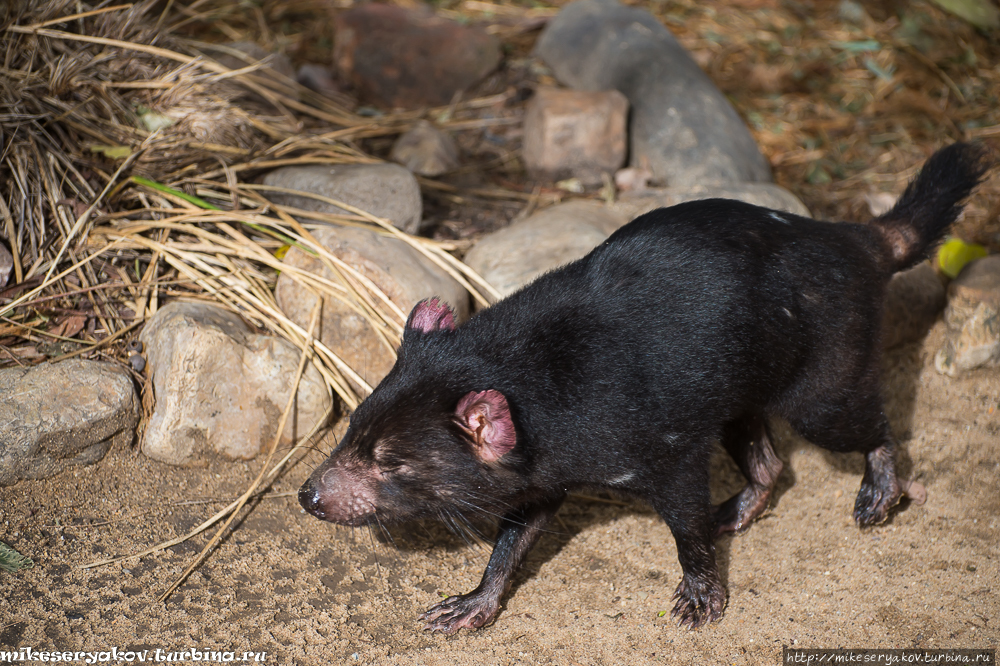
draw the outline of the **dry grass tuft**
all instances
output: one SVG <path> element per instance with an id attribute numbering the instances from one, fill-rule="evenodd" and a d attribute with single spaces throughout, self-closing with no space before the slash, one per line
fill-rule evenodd
<path id="1" fill-rule="evenodd" d="M 295 277 L 311 288 L 344 301 L 361 313 L 394 349 L 405 316 L 373 284 L 316 245 L 309 230 L 323 224 L 359 224 L 401 237 L 458 278 L 483 303 L 496 294 L 446 251 L 451 245 L 405 235 L 361 210 L 345 216 L 308 213 L 270 204 L 265 188 L 248 183 L 262 170 L 293 164 L 378 162 L 350 142 L 355 139 L 400 133 L 422 115 L 419 111 L 362 118 L 248 57 L 234 71 L 201 52 L 205 44 L 177 36 L 165 27 L 182 22 L 191 9 L 177 5 L 178 15 L 155 13 L 153 0 L 89 10 L 75 0 L 17 0 L 1 14 L 0 39 L 6 58 L 0 73 L 0 119 L 4 149 L 0 166 L 0 209 L 15 263 L 13 285 L 0 294 L 0 351 L 7 361 L 24 364 L 86 352 L 121 360 L 124 335 L 155 312 L 163 296 L 209 297 L 239 312 L 254 323 L 305 346 L 304 332 L 277 310 L 272 292 L 280 262 L 274 254 L 291 243 L 320 256 L 339 276 L 335 283 L 301 273 Z M 369 388 L 335 353 L 316 342 L 309 352 L 333 391 L 352 409 L 361 399 L 351 385 Z M 291 215 L 309 218 L 314 224 L 300 224 Z"/>

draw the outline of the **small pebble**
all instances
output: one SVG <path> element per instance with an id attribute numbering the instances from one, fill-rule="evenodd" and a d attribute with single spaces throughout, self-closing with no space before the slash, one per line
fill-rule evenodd
<path id="1" fill-rule="evenodd" d="M 129 356 L 129 361 L 132 368 L 137 372 L 141 373 L 145 369 L 146 363 L 145 359 L 140 355 L 134 354 Z"/>

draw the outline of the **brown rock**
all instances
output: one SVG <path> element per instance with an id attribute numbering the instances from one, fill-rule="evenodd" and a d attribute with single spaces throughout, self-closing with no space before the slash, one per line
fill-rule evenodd
<path id="1" fill-rule="evenodd" d="M 495 69 L 501 58 L 499 42 L 492 36 L 482 31 L 434 16 L 430 11 L 414 11 L 387 4 L 371 3 L 338 13 L 335 19 L 336 26 L 334 58 L 343 79 L 352 83 L 363 98 L 374 103 L 390 107 L 412 107 L 444 105 L 450 103 L 456 92 L 465 90 Z"/>
<path id="2" fill-rule="evenodd" d="M 407 313 L 422 299 L 437 296 L 451 305 L 459 322 L 469 314 L 468 294 L 461 285 L 405 242 L 360 228 L 333 226 L 313 232 L 317 241 L 333 254 L 378 286 L 402 311 Z M 324 344 L 336 353 L 370 385 L 375 386 L 393 366 L 394 356 L 379 339 L 366 319 L 338 299 L 326 298 L 323 303 L 319 337 Z M 283 272 L 279 277 L 275 292 L 278 305 L 289 318 L 304 328 L 308 326 L 316 297 Z M 285 262 L 335 282 L 339 279 L 317 258 L 293 247 L 286 256 Z"/>
<path id="3" fill-rule="evenodd" d="M 524 158 L 527 169 L 533 176 L 554 180 L 575 177 L 587 184 L 599 184 L 604 174 L 613 174 L 624 162 L 626 155 L 628 101 L 622 93 L 615 91 L 588 92 L 553 88 L 540 88 L 527 107 L 524 123 Z"/>

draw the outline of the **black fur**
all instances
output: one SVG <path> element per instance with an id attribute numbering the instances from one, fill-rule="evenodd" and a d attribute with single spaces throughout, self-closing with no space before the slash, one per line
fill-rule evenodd
<path id="1" fill-rule="evenodd" d="M 960 204 L 986 171 L 982 150 L 959 143 L 935 154 L 895 208 L 869 225 L 823 222 L 729 200 L 701 200 L 651 212 L 626 225 L 584 258 L 548 274 L 453 330 L 407 328 L 395 367 L 354 414 L 342 444 L 299 491 L 302 505 L 323 519 L 349 524 L 490 513 L 503 516 L 494 551 L 480 586 L 471 593 L 445 600 L 423 615 L 429 629 L 448 631 L 482 626 L 495 618 L 512 574 L 569 491 L 584 486 L 605 487 L 642 497 L 653 505 L 673 531 L 683 572 L 674 613 L 691 628 L 720 617 L 726 601 L 714 555 L 713 536 L 743 529 L 764 510 L 781 466 L 770 445 L 765 415 L 782 415 L 804 437 L 828 450 L 865 452 L 868 463 L 854 512 L 861 526 L 882 521 L 907 485 L 896 477 L 893 446 L 880 399 L 880 327 L 884 289 L 893 272 L 923 258 L 961 210 Z M 456 406 L 465 395 L 490 389 L 505 395 L 517 435 L 515 447 L 496 461 L 483 461 L 455 417 Z M 741 493 L 714 510 L 709 501 L 708 465 L 713 442 L 721 440 L 751 482 Z"/>

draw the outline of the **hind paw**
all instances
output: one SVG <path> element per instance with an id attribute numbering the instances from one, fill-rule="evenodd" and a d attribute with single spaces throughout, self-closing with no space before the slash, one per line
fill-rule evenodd
<path id="1" fill-rule="evenodd" d="M 891 483 L 876 485 L 863 483 L 856 500 L 854 512 L 854 520 L 862 527 L 880 524 L 886 520 L 890 511 L 899 501 L 903 493 L 898 482 L 894 478 Z"/>
<path id="2" fill-rule="evenodd" d="M 760 489 L 749 485 L 739 493 L 720 505 L 715 506 L 713 511 L 714 537 L 717 538 L 728 533 L 740 534 L 748 530 L 752 523 L 768 508 L 771 492 L 769 488 Z"/>

